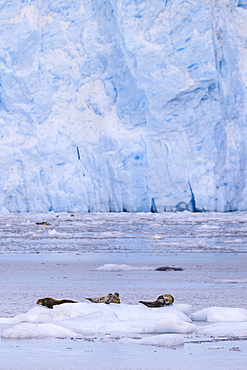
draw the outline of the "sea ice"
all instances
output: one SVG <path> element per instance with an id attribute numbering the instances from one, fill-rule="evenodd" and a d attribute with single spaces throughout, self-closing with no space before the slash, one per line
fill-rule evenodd
<path id="1" fill-rule="evenodd" d="M 247 322 L 237 322 L 238 320 L 234 321 L 236 322 L 220 322 L 209 325 L 202 327 L 197 328 L 196 330 L 196 334 L 200 335 L 204 335 L 214 337 L 247 337 Z"/>
<path id="2" fill-rule="evenodd" d="M 13 326 L 2 331 L 2 337 L 7 338 L 23 338 L 54 337 L 79 337 L 87 335 L 106 334 L 113 333 L 124 336 L 128 334 L 163 333 L 190 333 L 197 329 L 195 325 L 191 323 L 191 319 L 183 312 L 188 312 L 188 305 L 177 305 L 155 309 L 150 309 L 141 305 L 112 304 L 108 305 L 103 304 L 83 303 L 78 303 L 74 304 L 66 304 L 55 306 L 52 310 L 45 307 L 36 307 L 24 314 L 19 315 L 11 319 L 0 318 L 0 324 L 11 325 Z"/>
<path id="3" fill-rule="evenodd" d="M 145 267 L 132 266 L 124 264 L 103 264 L 105 265 L 96 268 L 95 270 L 104 271 L 152 271 L 156 269 L 153 267 L 143 266 Z"/>
<path id="4" fill-rule="evenodd" d="M 83 338 L 89 335 L 103 335 L 100 340 L 114 340 L 121 337 L 123 343 L 132 343 L 174 346 L 182 344 L 183 342 L 182 336 L 168 336 L 168 334 L 187 334 L 195 332 L 200 335 L 227 336 L 245 336 L 247 332 L 247 310 L 243 309 L 222 307 L 210 307 L 190 314 L 190 306 L 183 304 L 174 305 L 151 309 L 141 305 L 113 304 L 108 305 L 102 304 L 85 303 L 81 303 L 57 305 L 52 310 L 45 307 L 34 307 L 25 314 L 21 314 L 13 318 L 0 318 L 0 326 L 9 326 L 1 332 L 1 338 L 10 338 L 23 339 L 52 337 L 67 338 L 74 337 L 79 338 Z M 197 326 L 196 321 L 218 322 L 217 324 L 202 326 Z M 139 335 L 138 339 L 129 339 L 134 335 Z M 147 338 L 145 334 L 156 334 Z"/>
<path id="5" fill-rule="evenodd" d="M 197 321 L 218 322 L 242 322 L 247 321 L 247 310 L 243 308 L 239 308 L 219 307 L 211 307 L 203 309 L 191 314 L 191 317 L 193 321 Z"/>

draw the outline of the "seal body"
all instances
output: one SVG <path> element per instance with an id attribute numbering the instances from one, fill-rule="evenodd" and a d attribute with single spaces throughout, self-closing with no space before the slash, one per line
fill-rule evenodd
<path id="1" fill-rule="evenodd" d="M 66 299 L 58 300 L 55 299 L 50 297 L 45 297 L 47 298 L 38 299 L 36 303 L 37 304 L 48 307 L 48 308 L 53 309 L 54 304 L 55 305 L 58 305 L 66 303 L 79 303 L 76 301 Z"/>
<path id="2" fill-rule="evenodd" d="M 106 296 L 91 298 L 85 298 L 88 300 L 94 303 L 103 303 L 107 304 L 114 303 L 120 303 L 120 300 L 119 293 L 115 292 L 117 293 L 113 293 L 115 294 L 110 293 Z"/>
<path id="3" fill-rule="evenodd" d="M 154 308 L 162 307 L 168 305 L 172 304 L 174 301 L 174 297 L 172 295 L 168 294 L 163 294 L 165 295 L 161 295 L 154 301 L 139 301 L 139 303 L 141 303 L 147 306 L 147 307 Z"/>

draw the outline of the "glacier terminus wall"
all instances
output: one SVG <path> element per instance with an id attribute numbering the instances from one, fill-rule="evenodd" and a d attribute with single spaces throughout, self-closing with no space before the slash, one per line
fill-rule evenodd
<path id="1" fill-rule="evenodd" d="M 221 212 L 247 210 L 247 128 L 247 0 L 45 0 L 4 0 L 1 6 L 0 25 L 0 212 L 109 212 L 217 211 Z"/>

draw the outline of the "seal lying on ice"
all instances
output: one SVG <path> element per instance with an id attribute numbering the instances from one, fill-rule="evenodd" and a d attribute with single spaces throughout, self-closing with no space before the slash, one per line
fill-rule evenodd
<path id="1" fill-rule="evenodd" d="M 48 308 L 53 309 L 54 304 L 55 305 L 58 305 L 66 303 L 78 303 L 78 302 L 71 300 L 66 299 L 58 300 L 55 299 L 50 297 L 45 297 L 47 298 L 38 299 L 36 303 L 37 304 L 48 307 Z"/>
<path id="2" fill-rule="evenodd" d="M 101 297 L 89 298 L 85 298 L 88 300 L 94 303 L 103 303 L 107 304 L 114 303 L 120 303 L 120 300 L 119 293 L 115 292 L 114 294 L 110 293 L 106 296 Z"/>
<path id="3" fill-rule="evenodd" d="M 163 307 L 163 306 L 172 304 L 174 301 L 174 297 L 172 295 L 168 294 L 163 294 L 165 295 L 161 295 L 154 301 L 139 301 L 139 303 L 141 303 L 147 306 L 148 307 L 152 308 Z"/>

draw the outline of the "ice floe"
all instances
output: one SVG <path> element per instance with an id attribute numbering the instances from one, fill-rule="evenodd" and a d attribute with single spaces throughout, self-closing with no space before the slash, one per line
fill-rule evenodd
<path id="1" fill-rule="evenodd" d="M 191 314 L 191 316 L 192 320 L 197 321 L 205 321 L 214 323 L 217 322 L 242 322 L 247 321 L 247 310 L 242 308 L 238 308 L 218 307 L 211 307 L 203 309 Z"/>
<path id="2" fill-rule="evenodd" d="M 247 322 L 219 322 L 221 323 L 216 323 L 202 327 L 198 328 L 197 327 L 196 334 L 200 335 L 204 335 L 216 337 L 222 337 L 220 336 L 229 337 L 247 337 Z"/>
<path id="3" fill-rule="evenodd" d="M 120 271 L 154 271 L 155 269 L 154 267 L 146 266 L 143 267 L 133 266 L 125 264 L 105 264 L 101 266 L 96 268 L 95 270 L 106 271 L 111 271 L 115 272 Z"/>
<path id="4" fill-rule="evenodd" d="M 100 334 L 108 335 L 113 333 L 121 337 L 131 334 L 160 334 L 175 333 L 184 334 L 194 332 L 197 326 L 192 323 L 189 314 L 189 305 L 174 305 L 157 309 L 150 309 L 142 305 L 112 304 L 111 305 L 87 303 L 82 303 L 75 304 L 64 304 L 59 306 L 55 306 L 52 310 L 45 307 L 37 307 L 33 308 L 26 313 L 17 316 L 13 318 L 0 318 L 0 325 L 8 325 L 9 327 L 3 330 L 1 336 L 4 338 L 27 338 L 50 337 L 79 337 L 87 335 L 95 335 Z"/>
<path id="5" fill-rule="evenodd" d="M 191 334 L 217 336 L 240 337 L 247 336 L 247 310 L 240 308 L 216 307 L 210 307 L 191 313 L 191 306 L 187 304 L 176 304 L 159 308 L 150 308 L 137 304 L 133 305 L 125 304 L 98 304 L 81 302 L 74 304 L 63 304 L 50 309 L 43 307 L 35 307 L 24 313 L 11 318 L 0 318 L 1 338 L 29 339 L 34 338 L 84 338 L 92 337 L 104 341 L 118 341 L 125 343 L 145 344 L 170 347 L 184 344 L 184 336 Z M 209 322 L 215 323 L 210 325 L 206 324 Z M 202 322 L 206 322 L 203 327 Z M 197 321 L 201 322 L 199 326 Z"/>

